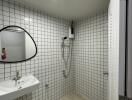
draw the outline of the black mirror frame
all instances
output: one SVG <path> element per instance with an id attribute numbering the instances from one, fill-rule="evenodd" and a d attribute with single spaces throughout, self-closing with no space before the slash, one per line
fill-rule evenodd
<path id="1" fill-rule="evenodd" d="M 11 61 L 13 62 L 7 61 L 0 61 L 0 63 L 15 63 L 27 61 L 35 57 L 36 56 L 38 51 L 37 46 L 33 38 L 29 33 L 30 32 L 28 32 L 23 28 L 19 26 L 14 25 L 10 25 L 5 27 L 1 29 L 0 28 L 0 32 L 6 29 L 7 28 L 11 27 L 15 27 L 19 28 L 23 30 L 29 35 L 33 42 L 35 46 L 36 52 L 33 56 L 27 59 L 19 61 Z"/>

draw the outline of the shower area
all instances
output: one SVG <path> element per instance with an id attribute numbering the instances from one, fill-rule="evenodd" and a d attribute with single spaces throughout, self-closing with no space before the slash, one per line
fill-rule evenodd
<path id="1" fill-rule="evenodd" d="M 108 16 L 107 11 L 105 11 L 101 13 L 83 20 L 77 21 L 74 24 L 74 29 L 73 27 L 73 23 L 69 30 L 69 34 L 68 37 L 64 37 L 62 40 L 62 57 L 66 68 L 65 69 L 63 73 L 64 77 L 67 78 L 68 78 L 69 74 L 71 74 L 71 80 L 73 89 L 73 93 L 75 93 L 77 95 L 78 95 L 87 100 L 105 100 L 107 99 L 108 91 Z M 73 96 L 73 99 L 72 97 L 72 95 L 70 95 L 69 98 L 71 98 L 74 100 L 75 96 L 74 94 Z M 70 62 L 68 62 L 69 60 L 70 58 Z M 67 97 L 63 97 L 66 98 L 68 98 Z M 70 42 L 65 42 L 68 41 Z M 65 58 L 64 56 L 65 53 Z"/>
<path id="2" fill-rule="evenodd" d="M 102 10 L 97 13 L 92 14 L 89 16 L 79 19 L 78 20 L 75 16 L 75 20 L 64 19 L 59 17 L 53 17 L 49 14 L 42 11 L 38 9 L 33 8 L 24 4 L 17 0 L 0 0 L 0 29 L 4 26 L 11 25 L 17 25 L 22 27 L 26 29 L 34 39 L 36 43 L 38 48 L 38 52 L 35 58 L 25 62 L 18 63 L 4 64 L 0 64 L 0 81 L 13 78 L 16 70 L 20 70 L 20 75 L 32 74 L 40 80 L 39 88 L 31 93 L 18 98 L 15 100 L 108 100 L 110 91 L 112 95 L 112 91 L 108 88 L 115 88 L 111 86 L 114 86 L 114 82 L 109 83 L 110 79 L 116 78 L 116 76 L 109 75 L 109 70 L 113 71 L 115 65 L 115 61 L 113 65 L 109 65 L 109 58 L 116 55 L 109 56 L 111 49 L 116 43 L 110 45 L 115 38 L 114 34 L 112 32 L 112 18 L 114 18 L 112 15 L 116 16 L 112 5 L 114 1 L 111 3 L 107 2 L 106 6 Z M 117 97 L 115 96 L 111 95 L 112 98 Z M 112 67 L 109 69 L 109 66 L 114 66 Z M 117 100 L 116 98 L 112 100 Z M 117 5 L 114 5 L 115 8 Z"/>
<path id="3" fill-rule="evenodd" d="M 68 45 L 65 45 L 65 53 L 63 49 L 62 55 L 63 54 L 65 54 L 67 55 L 64 59 L 64 55 L 63 56 L 66 67 L 67 67 L 65 71 L 67 71 L 68 72 L 63 72 L 64 77 L 66 78 L 68 77 L 68 73 L 71 74 L 71 81 L 73 89 L 72 91 L 73 93 L 67 96 L 64 96 L 61 100 L 87 100 L 107 100 L 108 96 L 108 16 L 107 11 L 105 11 L 101 13 L 83 20 L 77 21 L 74 24 L 74 32 L 72 37 L 64 37 L 63 40 L 63 46 L 64 44 L 64 40 L 65 42 L 67 38 L 69 40 Z M 72 59 L 70 63 L 67 63 L 68 59 Z M 69 42 L 70 44 L 72 40 L 72 44 L 70 46 Z M 69 50 L 67 49 L 71 49 L 71 51 Z M 70 29 L 69 33 L 71 31 Z M 70 36 L 71 32 L 69 35 Z M 64 45 L 63 48 L 64 50 Z M 72 45 L 72 49 L 71 47 Z"/>

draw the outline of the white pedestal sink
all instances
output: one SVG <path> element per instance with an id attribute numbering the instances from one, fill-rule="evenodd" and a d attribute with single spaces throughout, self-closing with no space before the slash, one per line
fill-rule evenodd
<path id="1" fill-rule="evenodd" d="M 39 80 L 32 75 L 28 75 L 21 78 L 21 79 L 17 81 L 17 85 L 16 85 L 14 80 L 9 80 L 1 82 L 0 83 L 0 100 L 11 100 L 26 94 L 29 93 L 30 93 L 34 90 L 38 88 L 40 82 L 39 81 Z"/>

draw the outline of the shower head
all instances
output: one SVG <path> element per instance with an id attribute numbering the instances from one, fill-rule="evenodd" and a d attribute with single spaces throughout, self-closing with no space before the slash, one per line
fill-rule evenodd
<path id="1" fill-rule="evenodd" d="M 66 37 L 63 38 L 64 40 L 68 38 Z"/>

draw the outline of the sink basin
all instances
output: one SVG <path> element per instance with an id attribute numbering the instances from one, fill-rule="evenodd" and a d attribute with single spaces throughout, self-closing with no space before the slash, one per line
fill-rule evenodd
<path id="1" fill-rule="evenodd" d="M 39 81 L 39 80 L 32 75 L 28 75 L 21 78 L 21 79 L 17 81 L 17 85 L 14 80 L 9 80 L 1 82 L 0 83 L 0 100 L 11 100 L 26 94 L 31 92 L 37 88 L 38 88 L 40 82 Z"/>

